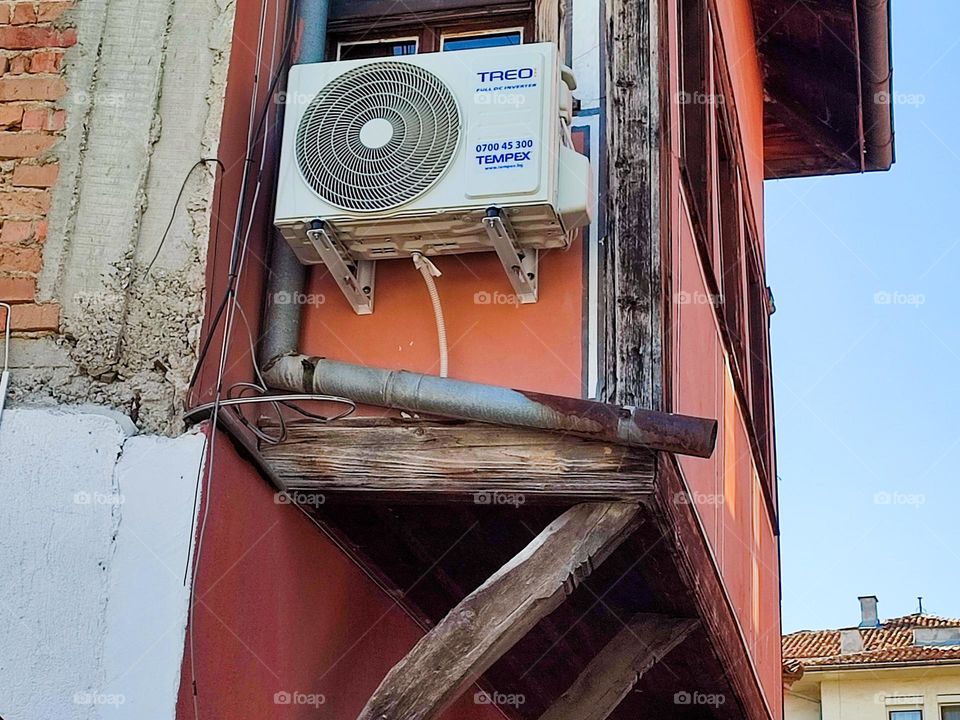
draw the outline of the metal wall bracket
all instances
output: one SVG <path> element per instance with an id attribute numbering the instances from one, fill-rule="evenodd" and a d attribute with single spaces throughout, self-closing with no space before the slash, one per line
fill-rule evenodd
<path id="1" fill-rule="evenodd" d="M 372 314 L 374 302 L 375 261 L 353 258 L 330 224 L 320 220 L 313 220 L 306 234 L 330 272 L 345 297 L 358 315 Z"/>
<path id="2" fill-rule="evenodd" d="M 489 207 L 482 221 L 488 236 L 498 255 L 510 282 L 521 303 L 527 304 L 538 302 L 538 250 L 520 248 L 517 242 L 517 237 L 508 217 L 500 208 Z"/>

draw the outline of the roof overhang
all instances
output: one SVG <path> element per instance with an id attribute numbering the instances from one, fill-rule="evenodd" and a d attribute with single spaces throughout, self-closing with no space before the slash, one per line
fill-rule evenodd
<path id="1" fill-rule="evenodd" d="M 893 109 L 890 0 L 764 0 L 754 4 L 758 51 L 764 76 L 765 174 L 767 178 L 799 177 L 888 170 L 894 161 Z"/>

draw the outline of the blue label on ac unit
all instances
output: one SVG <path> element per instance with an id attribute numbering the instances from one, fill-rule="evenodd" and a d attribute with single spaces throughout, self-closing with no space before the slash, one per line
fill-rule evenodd
<path id="1" fill-rule="evenodd" d="M 521 169 L 534 162 L 535 142 L 532 138 L 514 138 L 496 141 L 477 143 L 474 149 L 475 153 L 474 158 L 475 164 L 484 171 Z"/>

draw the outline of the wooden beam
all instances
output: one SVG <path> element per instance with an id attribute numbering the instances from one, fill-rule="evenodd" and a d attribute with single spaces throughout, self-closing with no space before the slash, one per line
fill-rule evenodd
<path id="1" fill-rule="evenodd" d="M 663 312 L 661 246 L 661 138 L 662 106 L 659 53 L 661 0 L 609 0 L 603 3 L 606 132 L 608 180 L 604 269 L 601 301 L 605 310 L 604 349 L 605 400 L 650 409 L 662 409 L 663 369 Z"/>
<path id="2" fill-rule="evenodd" d="M 590 500 L 641 501 L 652 493 L 656 459 L 652 452 L 547 432 L 457 421 L 364 418 L 328 424 L 302 423 L 288 425 L 287 440 L 276 445 L 264 444 L 259 451 L 272 470 L 290 490 L 317 492 L 336 497 L 357 497 L 395 502 L 560 502 L 571 503 Z"/>
<path id="3" fill-rule="evenodd" d="M 584 504 L 573 507 L 548 526 L 521 552 L 460 603 L 409 652 L 387 675 L 359 715 L 357 720 L 426 720 L 436 717 L 543 618 L 559 606 L 567 594 L 629 536 L 639 522 L 640 506 L 630 504 Z"/>
<path id="4" fill-rule="evenodd" d="M 565 693 L 541 716 L 540 720 L 603 720 L 609 716 L 631 690 L 642 675 L 684 640 L 698 625 L 698 620 L 669 618 L 661 615 L 641 614 L 634 617 L 603 649 L 587 666 Z"/>
<path id="5" fill-rule="evenodd" d="M 793 102 L 769 97 L 765 103 L 765 109 L 785 127 L 791 129 L 837 169 L 848 171 L 859 170 L 859 161 L 850 154 L 850 150 L 860 150 L 855 140 L 852 145 L 843 139 L 838 132 L 817 120 L 804 108 Z"/>

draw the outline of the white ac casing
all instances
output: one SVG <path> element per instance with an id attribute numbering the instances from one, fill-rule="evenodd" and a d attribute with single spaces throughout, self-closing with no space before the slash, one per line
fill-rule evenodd
<path id="1" fill-rule="evenodd" d="M 571 147 L 569 125 L 572 118 L 573 75 L 561 65 L 555 44 L 538 44 L 293 66 L 289 75 L 275 216 L 275 224 L 303 263 L 332 263 L 319 243 L 332 241 L 351 272 L 358 262 L 422 255 L 434 255 L 496 250 L 509 266 L 484 219 L 493 207 L 499 210 L 514 247 L 523 259 L 526 250 L 568 247 L 572 230 L 590 223 L 591 188 L 589 161 Z M 387 87 L 382 96 L 371 99 L 367 88 L 350 93 L 352 78 L 389 77 L 403 65 L 421 69 L 414 71 L 445 93 L 443 103 L 418 86 L 370 84 L 370 88 Z M 360 161 L 359 155 L 387 154 L 345 181 L 327 188 L 329 173 L 316 170 L 346 161 L 350 169 Z M 440 148 L 424 162 L 406 163 L 402 143 L 427 134 Z M 369 182 L 380 188 L 362 210 L 337 190 Z M 408 177 L 416 177 L 421 187 L 412 197 L 395 199 L 389 189 L 409 191 Z M 430 110 L 410 112 L 406 95 Z M 321 165 L 301 158 L 329 151 Z M 323 239 L 310 230 L 322 226 L 330 232 Z M 405 120 L 395 111 L 394 104 L 407 108 Z M 394 129 L 382 133 L 389 115 Z"/>

